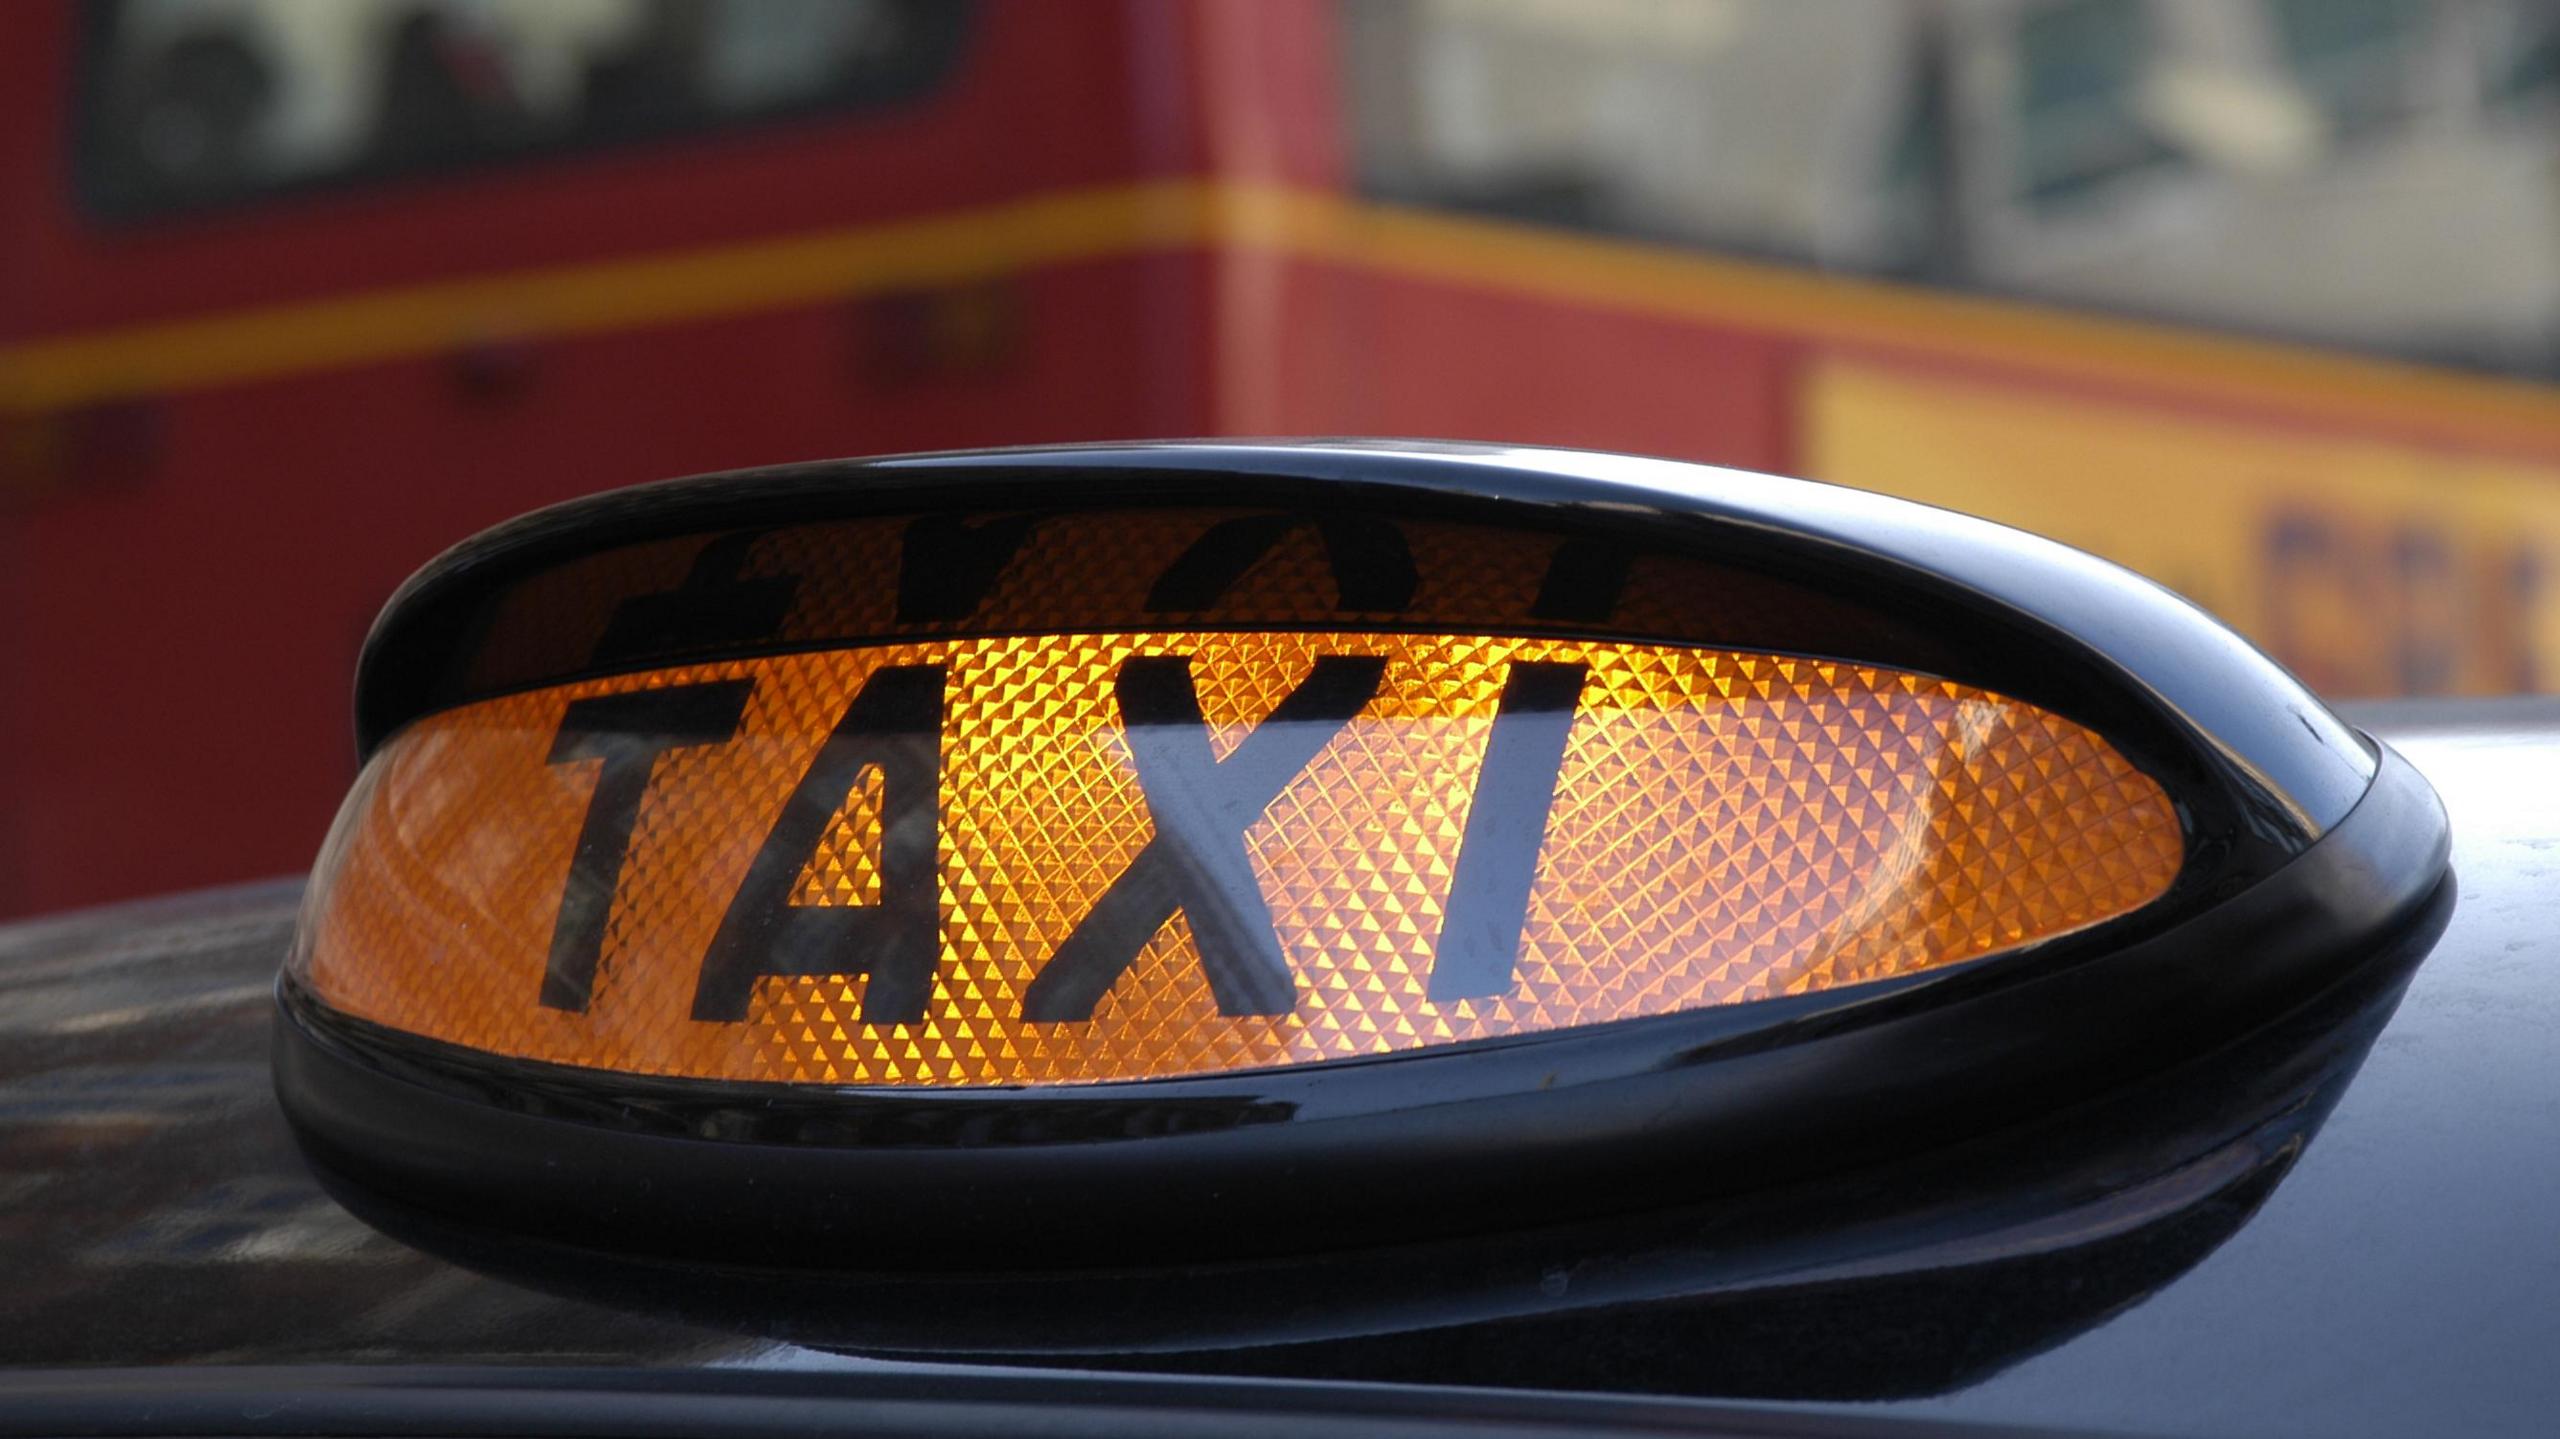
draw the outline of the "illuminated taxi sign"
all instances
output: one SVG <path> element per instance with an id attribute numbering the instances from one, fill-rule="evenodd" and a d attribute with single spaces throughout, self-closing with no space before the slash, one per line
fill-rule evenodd
<path id="1" fill-rule="evenodd" d="M 333 1010 L 395 1030 L 511 1058 L 687 1078 L 894 1086 L 987 1086 L 1162 1078 L 1369 1056 L 1830 989 L 1929 969 L 2066 933 L 2140 908 L 2167 890 L 2185 856 L 2179 821 L 2162 788 L 2085 727 L 1979 689 L 1876 666 L 1672 645 L 1446 634 L 1179 631 L 959 639 L 794 653 L 550 686 L 441 711 L 401 731 L 371 762 L 323 866 L 297 977 Z"/>
<path id="2" fill-rule="evenodd" d="M 1842 1174 L 2086 1097 L 2269 1022 L 2419 911 L 2445 871 L 2445 821 L 2422 781 L 2237 638 L 2164 590 L 2082 554 L 1972 519 L 1828 487 L 1628 457 L 1441 446 L 1317 443 L 1101 447 L 894 458 L 708 477 L 580 500 L 466 541 L 403 586 L 368 639 L 355 696 L 363 768 L 316 867 L 278 998 L 277 1095 L 316 1166 L 395 1214 L 574 1248 L 781 1270 L 1111 1270 L 1383 1246 Z"/>

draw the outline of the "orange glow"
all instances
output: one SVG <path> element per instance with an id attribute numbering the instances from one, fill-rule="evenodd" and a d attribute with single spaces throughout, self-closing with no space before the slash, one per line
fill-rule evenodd
<path id="1" fill-rule="evenodd" d="M 2165 891 L 2184 858 L 2180 826 L 2162 789 L 2087 729 L 2030 706 L 1946 681 L 1858 665 L 1676 646 L 1474 636 L 1259 632 L 1113 634 L 941 640 L 707 664 L 563 685 L 477 703 L 424 718 L 386 743 L 359 780 L 316 873 L 293 966 L 318 1000 L 357 1019 L 491 1053 L 632 1073 L 818 1084 L 960 1086 L 1141 1079 L 1350 1058 L 1801 993 L 1913 973 L 2062 934 L 2139 908 Z M 693 1018 L 703 960 L 768 834 L 829 733 L 877 670 L 944 665 L 935 838 L 939 961 L 920 1022 L 864 1023 L 865 977 L 764 975 L 739 1020 Z M 1084 1020 L 1025 1020 L 1030 983 L 1158 831 L 1114 691 L 1125 662 L 1140 656 L 1187 657 L 1210 755 L 1226 761 L 1327 655 L 1383 659 L 1375 692 L 1260 809 L 1235 819 L 1297 997 L 1281 1014 L 1222 1014 L 1185 911 L 1157 927 Z M 1559 765 L 1534 772 L 1551 803 L 1520 818 L 1535 854 L 1507 992 L 1433 1000 L 1428 988 L 1505 684 L 1521 663 L 1585 667 Z M 735 735 L 658 754 L 610 888 L 591 994 L 582 1012 L 536 1002 L 600 766 L 551 758 L 572 702 L 686 684 L 751 681 Z M 791 906 L 876 905 L 883 899 L 884 788 L 876 765 L 855 777 L 787 891 Z"/>

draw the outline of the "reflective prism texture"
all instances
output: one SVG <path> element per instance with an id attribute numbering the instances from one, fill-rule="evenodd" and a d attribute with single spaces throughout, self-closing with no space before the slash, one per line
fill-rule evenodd
<path id="1" fill-rule="evenodd" d="M 1135 630 L 912 640 L 652 669 L 484 698 L 418 718 L 375 751 L 318 865 L 289 974 L 319 1004 L 362 1021 L 495 1055 L 634 1074 L 824 1085 L 951 1087 L 1136 1080 L 1348 1059 L 1838 988 L 1970 960 L 2125 915 L 2164 894 L 2186 857 L 2180 819 L 2162 788 L 2089 730 L 2038 708 L 1951 682 L 1874 666 L 1665 644 L 1434 633 Z M 681 713 L 676 732 L 649 734 L 650 715 Z"/>

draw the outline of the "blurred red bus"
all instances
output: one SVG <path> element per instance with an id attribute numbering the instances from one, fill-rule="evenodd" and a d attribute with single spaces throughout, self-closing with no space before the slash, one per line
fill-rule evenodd
<path id="1" fill-rule="evenodd" d="M 1997 301 L 1775 262 L 1593 232 L 1609 208 L 1536 183 L 1454 186 L 1394 112 L 1441 71 L 1403 56 L 1450 7 L 1124 0 L 1089 4 L 762 0 L 757 3 L 31 0 L 0 12 L 0 784 L 0 912 L 36 910 L 301 866 L 348 778 L 346 682 L 365 623 L 397 580 L 449 541 L 539 503 L 650 478 L 813 456 L 1080 438 L 1258 433 L 1438 434 L 1643 451 L 1834 478 L 1975 509 L 2107 551 L 2207 600 L 2335 692 L 2539 688 L 2560 672 L 2560 605 L 2542 576 L 2560 546 L 2560 406 L 2550 388 Z M 1941 123 L 1965 107 L 1927 65 L 1904 90 Z M 2092 141 L 2035 191 L 2134 162 Z M 1637 51 L 1697 42 L 1604 4 Z M 1509 21 L 1589 26 L 1555 6 L 1507 0 Z"/>

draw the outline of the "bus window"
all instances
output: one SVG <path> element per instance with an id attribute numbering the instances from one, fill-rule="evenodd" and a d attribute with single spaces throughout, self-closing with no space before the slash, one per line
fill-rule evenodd
<path id="1" fill-rule="evenodd" d="M 2257 0 L 2230 4 L 2128 0 L 1338 0 L 1354 183 L 1369 198 L 2185 323 L 2536 375 L 2560 365 L 2560 139 L 2547 111 L 2559 100 L 2560 0 Z"/>
<path id="2" fill-rule="evenodd" d="M 1660 5 L 1648 0 L 1347 0 L 1344 13 L 1354 145 L 1363 189 L 1390 199 L 1860 269 L 1904 266 L 1900 243 L 1913 226 L 1880 203 L 1877 177 L 1895 166 L 1912 86 L 1905 61 L 1916 32 L 1911 9 L 1859 0 L 1790 0 L 1785 4 Z"/>
<path id="3" fill-rule="evenodd" d="M 2411 85 L 2419 52 L 2429 39 L 2428 13 L 2416 0 L 2274 0 L 2275 31 L 2289 60 L 2337 135 L 2352 136 L 2370 132 L 2403 118 L 2416 104 Z"/>
<path id="4" fill-rule="evenodd" d="M 2478 37 L 2485 87 L 2493 103 L 2520 108 L 2560 97 L 2560 0 L 2517 0 L 2508 7 L 2484 13 Z"/>
<path id="5" fill-rule="evenodd" d="M 76 178 L 84 203 L 106 217 L 138 216 L 557 150 L 704 130 L 737 122 L 894 103 L 920 96 L 951 70 L 965 34 L 968 7 L 938 0 L 114 0 L 89 10 Z"/>
<path id="6" fill-rule="evenodd" d="M 2173 158 L 2172 152 L 2154 136 L 2141 114 L 2141 88 L 2154 55 L 2149 13 L 2134 0 L 2069 0 L 2028 13 L 2019 25 L 2016 134 L 2019 138 L 2019 190 L 2037 204 L 2067 202 L 2087 194 L 2093 187 Z"/>

